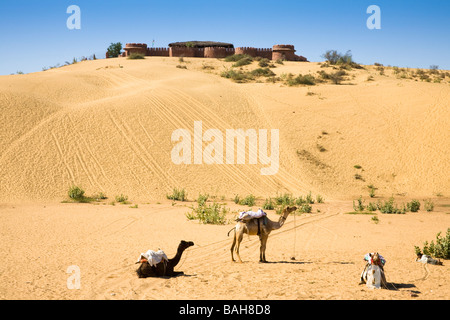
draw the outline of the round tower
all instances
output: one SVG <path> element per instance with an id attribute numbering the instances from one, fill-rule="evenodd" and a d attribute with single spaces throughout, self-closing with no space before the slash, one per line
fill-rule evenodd
<path id="1" fill-rule="evenodd" d="M 137 53 L 141 54 L 146 55 L 147 49 L 147 44 L 143 43 L 127 43 L 124 49 L 125 53 L 125 56 L 128 56 L 133 53 Z"/>
<path id="2" fill-rule="evenodd" d="M 295 50 L 293 45 L 274 45 L 272 51 L 272 60 L 277 60 L 282 59 L 280 60 L 295 61 L 296 59 Z"/>

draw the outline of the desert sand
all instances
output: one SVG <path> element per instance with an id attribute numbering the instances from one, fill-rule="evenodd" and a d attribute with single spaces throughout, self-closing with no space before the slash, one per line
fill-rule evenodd
<path id="1" fill-rule="evenodd" d="M 450 299 L 448 260 L 443 266 L 425 265 L 415 262 L 414 247 L 435 239 L 436 234 L 450 227 L 449 192 L 450 86 L 447 80 L 437 83 L 398 78 L 389 70 L 381 76 L 374 66 L 351 71 L 348 80 L 341 85 L 326 84 L 292 87 L 277 83 L 255 82 L 238 84 L 217 75 L 230 65 L 221 60 L 184 58 L 187 69 L 176 68 L 178 58 L 148 57 L 144 60 L 111 59 L 87 61 L 43 72 L 0 77 L 0 249 L 0 299 Z M 289 217 L 283 228 L 270 234 L 266 256 L 271 263 L 259 264 L 259 239 L 245 236 L 241 248 L 243 264 L 233 263 L 230 256 L 231 237 L 226 237 L 233 224 L 205 225 L 185 217 L 200 192 L 214 195 L 230 209 L 229 221 L 239 212 L 250 208 L 232 203 L 233 196 L 253 194 L 259 199 L 253 209 L 262 206 L 265 198 L 286 192 L 297 196 L 309 193 L 324 196 L 325 202 L 314 204 L 312 212 Z M 193 131 L 194 121 L 202 121 L 203 129 L 279 129 L 280 145 L 278 174 L 265 176 L 259 174 L 263 164 L 174 164 L 171 157 L 173 131 L 181 128 Z M 177 269 L 185 272 L 185 276 L 168 279 L 161 278 L 137 279 L 135 262 L 141 252 L 162 248 L 171 258 L 180 240 L 194 241 L 195 245 L 185 252 Z M 350 215 L 353 200 L 361 195 L 368 201 L 368 184 L 377 186 L 375 201 L 393 196 L 399 204 L 415 199 L 431 199 L 435 204 L 434 211 L 399 214 L 377 214 L 379 222 L 375 224 L 370 215 Z M 358 284 L 365 253 L 379 251 L 386 259 L 386 276 L 393 290 L 371 290 Z M 80 185 L 88 195 L 104 192 L 109 199 L 92 203 L 65 203 L 70 185 Z M 284 73 L 305 74 L 321 70 L 319 63 L 286 62 L 273 70 L 278 76 Z M 81 272 L 81 289 L 69 289 L 67 267 L 77 265 Z M 175 188 L 186 188 L 190 202 L 168 201 L 165 196 Z M 115 195 L 126 194 L 131 204 L 110 204 Z M 273 210 L 267 210 L 273 220 L 279 219 Z"/>

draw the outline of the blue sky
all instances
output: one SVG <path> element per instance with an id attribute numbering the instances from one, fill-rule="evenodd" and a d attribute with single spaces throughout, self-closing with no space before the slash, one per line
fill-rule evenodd
<path id="1" fill-rule="evenodd" d="M 39 71 L 43 68 L 84 56 L 95 55 L 102 58 L 110 42 L 143 42 L 150 45 L 155 39 L 155 47 L 167 47 L 168 43 L 177 41 L 204 40 L 230 42 L 237 46 L 247 46 L 268 48 L 276 44 L 294 44 L 298 54 L 305 56 L 311 61 L 322 61 L 321 55 L 327 50 L 334 49 L 344 53 L 351 49 L 355 61 L 364 64 L 382 63 L 386 65 L 427 68 L 431 65 L 437 65 L 442 69 L 450 69 L 450 1 L 442 0 L 418 1 L 384 0 L 322 0 L 308 1 L 298 0 L 260 1 L 230 0 L 225 1 L 203 0 L 162 1 L 144 0 L 117 1 L 113 0 L 40 0 L 0 0 L 0 76 L 21 71 L 26 73 Z M 370 5 L 378 5 L 381 10 L 381 30 L 369 30 L 365 24 L 370 15 L 365 12 Z M 71 4 L 81 8 L 81 30 L 69 30 L 65 23 L 70 16 L 66 11 Z"/>

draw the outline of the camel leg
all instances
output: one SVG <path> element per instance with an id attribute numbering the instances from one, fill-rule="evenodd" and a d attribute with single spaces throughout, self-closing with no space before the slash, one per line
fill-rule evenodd
<path id="1" fill-rule="evenodd" d="M 233 262 L 235 262 L 234 256 L 233 253 L 236 243 L 236 229 L 234 229 L 233 242 L 232 241 L 231 252 L 231 257 Z"/>
<path id="2" fill-rule="evenodd" d="M 238 260 L 238 262 L 242 263 L 242 261 L 240 257 L 239 252 L 240 244 L 243 239 L 243 231 L 242 229 L 238 229 L 236 233 L 236 253 Z"/>
<path id="3" fill-rule="evenodd" d="M 260 244 L 261 242 L 260 251 L 260 262 L 264 262 L 263 263 L 267 262 L 265 255 L 266 245 L 268 237 L 268 235 L 264 234 L 263 233 L 260 237 Z"/>

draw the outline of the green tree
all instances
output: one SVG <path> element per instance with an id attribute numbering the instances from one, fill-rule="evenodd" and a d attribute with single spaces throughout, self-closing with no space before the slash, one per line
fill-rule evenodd
<path id="1" fill-rule="evenodd" d="M 117 57 L 120 55 L 122 48 L 122 44 L 119 42 L 115 43 L 111 43 L 111 44 L 107 49 L 108 55 L 110 58 L 113 57 Z"/>

